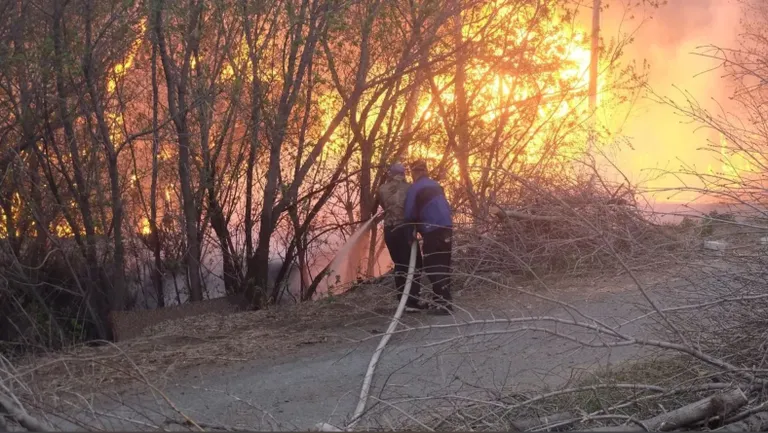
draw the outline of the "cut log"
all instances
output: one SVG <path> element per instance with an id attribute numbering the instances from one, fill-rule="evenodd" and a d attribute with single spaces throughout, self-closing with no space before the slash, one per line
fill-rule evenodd
<path id="1" fill-rule="evenodd" d="M 620 426 L 599 427 L 588 431 L 600 431 L 607 432 L 649 431 L 668 431 L 681 428 L 700 421 L 717 416 L 723 417 L 747 403 L 747 398 L 739 388 L 722 394 L 714 395 L 677 409 L 640 422 L 646 429 L 637 423 Z"/>
<path id="2" fill-rule="evenodd" d="M 762 432 L 768 430 L 768 412 L 761 412 L 752 415 L 740 421 L 726 425 L 714 431 L 733 432 Z"/>

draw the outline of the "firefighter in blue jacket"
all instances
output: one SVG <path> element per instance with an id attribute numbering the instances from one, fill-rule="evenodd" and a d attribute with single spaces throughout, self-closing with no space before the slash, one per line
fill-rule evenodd
<path id="1" fill-rule="evenodd" d="M 451 275 L 452 227 L 452 212 L 442 187 L 434 180 L 429 177 L 426 162 L 419 160 L 411 164 L 410 168 L 413 184 L 407 189 L 404 211 L 404 223 L 413 225 L 422 238 L 423 242 L 423 269 L 429 276 L 435 296 L 434 300 L 437 305 L 436 313 L 445 314 L 450 314 L 453 310 L 451 303 L 452 299 L 450 291 Z"/>

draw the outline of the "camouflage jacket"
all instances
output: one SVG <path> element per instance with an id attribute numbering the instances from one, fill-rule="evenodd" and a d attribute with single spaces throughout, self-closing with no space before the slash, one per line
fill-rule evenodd
<path id="1" fill-rule="evenodd" d="M 384 211 L 384 223 L 385 227 L 390 227 L 401 224 L 404 219 L 404 208 L 407 191 L 410 185 L 403 176 L 397 176 L 390 179 L 378 188 L 379 202 Z"/>

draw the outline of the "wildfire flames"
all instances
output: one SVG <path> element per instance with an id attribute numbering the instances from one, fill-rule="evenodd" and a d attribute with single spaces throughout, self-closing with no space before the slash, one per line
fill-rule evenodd
<path id="1" fill-rule="evenodd" d="M 544 98 L 539 102 L 537 115 L 542 119 L 559 119 L 573 115 L 578 110 L 584 111 L 584 99 L 589 79 L 588 72 L 590 54 L 584 31 L 576 30 L 561 19 L 552 19 L 534 32 L 527 30 L 525 24 L 534 19 L 535 9 L 526 7 L 513 10 L 510 6 L 499 6 L 496 1 L 487 3 L 484 13 L 497 15 L 497 20 L 506 24 L 494 31 L 508 32 L 513 46 L 522 47 L 535 43 L 537 49 L 525 55 L 546 61 L 556 61 L 556 65 L 542 68 L 539 79 L 525 82 L 519 79 L 519 72 L 509 66 L 499 67 L 470 58 L 466 62 L 465 71 L 473 99 L 471 115 L 491 128 L 503 117 L 513 116 L 516 106 L 538 95 Z M 443 108 L 455 105 L 453 82 L 455 75 L 451 71 L 434 76 L 439 93 L 440 102 L 433 101 L 433 95 L 424 91 L 418 97 L 417 118 L 422 119 L 424 129 L 439 127 L 442 120 L 439 106 Z M 134 30 L 139 36 L 131 43 L 122 62 L 115 64 L 107 76 L 106 89 L 108 97 L 116 95 L 123 81 L 128 77 L 147 38 L 147 22 L 144 18 Z M 242 38 L 235 46 L 233 53 L 221 68 L 219 78 L 222 82 L 231 80 L 244 70 L 247 75 L 251 67 L 246 41 Z M 319 96 L 317 105 L 324 126 L 328 127 L 342 102 L 338 94 L 329 91 Z M 124 131 L 124 115 L 118 107 L 112 107 L 106 111 L 112 144 L 118 145 L 127 138 Z M 413 142 L 407 149 L 409 158 L 419 157 L 439 162 L 444 156 L 438 147 L 428 142 Z M 339 127 L 322 153 L 326 159 L 342 154 L 348 138 Z M 485 21 L 478 19 L 462 25 L 462 37 L 469 43 L 479 38 Z M 543 143 L 533 136 L 524 151 L 525 160 L 532 163 L 538 160 Z M 72 236 L 72 228 L 62 219 L 52 230 L 58 237 Z M 138 232 L 145 235 L 150 233 L 149 219 L 144 217 L 139 220 Z M 129 180 L 129 186 L 142 188 L 142 180 L 132 173 Z M 162 162 L 173 157 L 167 148 L 162 146 L 159 157 Z M 490 51 L 497 56 L 508 55 L 501 46 L 490 46 Z M 364 120 L 370 126 L 378 114 L 375 107 Z M 169 185 L 164 191 L 166 202 L 172 201 Z M 264 69 L 264 79 L 275 77 L 268 69 Z M 191 60 L 193 70 L 200 60 L 194 55 Z M 452 174 L 458 176 L 457 166 L 453 163 Z M 3 221 L 7 220 L 5 215 L 0 215 Z"/>
<path id="2" fill-rule="evenodd" d="M 504 46 L 489 46 L 492 55 L 500 57 L 509 56 L 514 60 L 508 65 L 498 65 L 469 58 L 465 66 L 465 72 L 472 97 L 470 119 L 479 119 L 490 131 L 499 123 L 511 124 L 516 114 L 524 110 L 517 108 L 532 100 L 536 101 L 538 122 L 554 122 L 569 117 L 582 120 L 588 116 L 586 100 L 589 81 L 590 49 L 586 32 L 556 15 L 531 32 L 527 23 L 535 19 L 536 8 L 528 7 L 514 9 L 510 6 L 499 6 L 499 1 L 487 2 L 485 14 L 493 14 L 505 25 L 493 31 L 505 33 L 505 42 L 516 47 L 535 46 L 534 52 L 523 55 L 533 66 L 514 62 L 515 55 L 507 52 Z M 439 102 L 427 91 L 420 91 L 416 117 L 425 131 L 440 128 L 444 119 L 441 109 L 449 110 L 457 104 L 454 92 L 455 70 L 434 76 L 435 86 L 439 91 Z M 435 143 L 428 140 L 413 140 L 406 150 L 409 159 L 421 158 L 437 163 L 443 159 L 444 143 Z M 541 159 L 546 137 L 532 134 L 523 151 L 523 163 L 535 164 Z M 338 95 L 328 93 L 320 97 L 319 106 L 323 114 L 323 124 L 327 128 L 342 102 Z M 323 153 L 327 157 L 342 154 L 347 138 L 338 129 Z M 462 26 L 462 36 L 467 44 L 479 38 L 478 34 L 486 21 L 482 18 Z M 530 81 L 521 80 L 518 68 L 537 67 L 541 69 Z M 375 105 L 364 120 L 369 130 L 373 125 L 379 105 Z M 598 101 L 606 97 L 605 84 L 598 79 Z M 578 149 L 563 146 L 558 151 L 564 156 L 570 155 Z M 451 164 L 449 172 L 455 178 L 459 176 L 457 164 Z M 470 165 L 474 158 L 470 155 Z"/>
<path id="3" fill-rule="evenodd" d="M 712 176 L 723 176 L 732 181 L 737 181 L 742 176 L 755 171 L 756 167 L 740 152 L 735 151 L 731 149 L 724 134 L 719 133 L 719 150 L 721 163 L 720 170 L 715 170 L 713 164 L 709 164 L 707 168 L 707 173 Z"/>
<path id="4" fill-rule="evenodd" d="M 586 104 L 589 79 L 590 51 L 587 32 L 575 26 L 566 12 L 545 11 L 528 3 L 492 0 L 462 17 L 459 40 L 459 51 L 469 51 L 461 63 L 468 109 L 467 120 L 475 131 L 502 131 L 502 146 L 509 140 L 507 152 L 519 155 L 519 164 L 537 164 L 551 149 L 546 148 L 549 138 L 545 130 L 568 122 L 579 124 L 591 115 Z M 448 174 L 457 180 L 461 175 L 452 150 L 447 150 L 444 133 L 456 115 L 458 102 L 456 96 L 457 70 L 455 66 L 434 70 L 428 79 L 416 74 L 404 78 L 403 85 L 414 84 L 415 105 L 413 127 L 418 129 L 406 148 L 404 158 L 425 158 L 435 164 L 447 159 Z M 142 19 L 132 26 L 133 38 L 118 62 L 108 68 L 104 76 L 105 112 L 112 146 L 121 146 L 131 139 L 131 128 L 147 123 L 148 89 L 134 96 L 134 100 L 144 100 L 144 106 L 131 105 L 123 94 L 137 91 L 131 83 L 146 81 L 148 52 L 152 44 L 146 19 Z M 335 90 L 329 77 L 323 77 L 324 82 L 312 96 L 311 111 L 318 120 L 308 131 L 316 142 L 326 131 L 331 130 L 331 138 L 322 149 L 321 160 L 333 160 L 342 156 L 353 138 L 347 116 L 336 129 L 330 127 L 344 102 L 341 92 Z M 242 89 L 242 83 L 254 79 L 248 45 L 244 36 L 238 36 L 227 48 L 219 63 L 208 65 L 210 53 L 205 50 L 196 51 L 191 57 L 192 75 L 214 73 L 218 86 Z M 385 94 L 365 91 L 355 113 L 367 132 L 378 127 L 382 136 L 395 136 L 401 133 L 400 120 L 404 115 L 408 98 L 402 96 L 386 114 L 386 120 L 376 125 L 376 120 L 384 106 Z M 148 184 L 146 168 L 137 167 L 136 156 L 121 156 L 122 182 L 131 198 L 125 201 L 145 200 Z M 148 235 L 151 231 L 145 205 L 132 205 L 127 218 L 139 234 Z M 259 64 L 258 73 L 262 83 L 280 82 L 282 65 L 274 61 Z M 167 208 L 173 207 L 176 198 L 173 193 L 175 181 L 165 176 L 159 186 Z M 173 165 L 175 154 L 174 142 L 160 142 L 158 159 L 161 164 Z M 72 236 L 73 230 L 64 218 L 58 218 L 51 231 L 62 238 Z M 556 153 L 567 156 L 578 151 L 584 144 L 574 139 L 557 146 Z M 427 56 L 438 58 L 452 49 L 436 43 Z M 386 66 L 373 62 L 370 66 L 372 77 L 386 73 Z M 481 166 L 486 163 L 471 152 L 467 156 L 470 167 Z M 607 97 L 606 84 L 601 79 L 598 83 L 598 99 Z M 376 144 L 372 158 L 379 161 L 384 150 Z M 356 153 L 349 163 L 360 166 L 361 155 Z M 518 124 L 528 124 L 528 131 L 517 132 Z M 193 153 L 196 165 L 203 162 L 200 153 Z M 0 212 L 1 228 L 8 217 Z M 213 134 L 219 126 L 215 123 L 209 126 Z M 467 140 L 480 141 L 484 139 L 471 136 Z M 469 176 L 476 176 L 477 172 L 470 170 Z M 367 104 L 370 110 L 362 111 Z"/>

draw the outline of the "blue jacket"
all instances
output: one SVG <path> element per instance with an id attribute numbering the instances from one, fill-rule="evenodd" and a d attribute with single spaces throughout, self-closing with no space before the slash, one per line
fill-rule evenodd
<path id="1" fill-rule="evenodd" d="M 406 196 L 404 211 L 404 220 L 406 224 L 416 224 L 416 229 L 421 233 L 427 233 L 441 227 L 452 228 L 452 211 L 442 188 L 436 181 L 424 176 L 416 181 L 408 188 Z"/>

